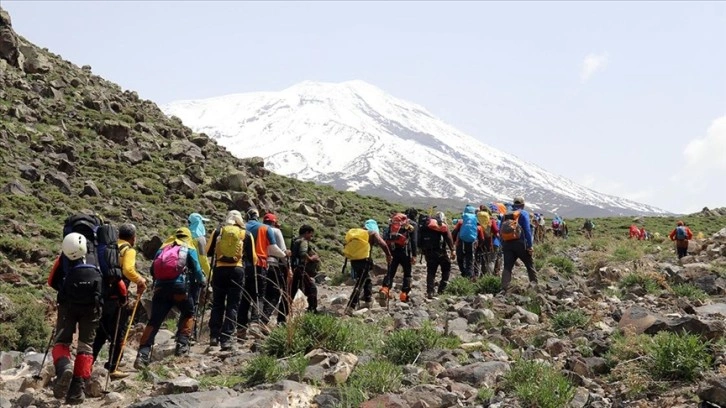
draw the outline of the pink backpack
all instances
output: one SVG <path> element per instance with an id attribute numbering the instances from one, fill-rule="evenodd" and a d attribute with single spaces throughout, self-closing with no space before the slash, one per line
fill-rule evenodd
<path id="1" fill-rule="evenodd" d="M 160 254 L 155 259 L 153 262 L 153 274 L 155 279 L 160 280 L 175 280 L 185 272 L 188 251 L 188 247 L 172 244 L 163 248 Z"/>

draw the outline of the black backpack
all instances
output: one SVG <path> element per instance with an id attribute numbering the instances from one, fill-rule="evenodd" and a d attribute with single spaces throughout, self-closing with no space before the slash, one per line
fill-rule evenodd
<path id="1" fill-rule="evenodd" d="M 418 234 L 418 248 L 423 251 L 437 250 L 441 248 L 441 243 L 443 235 L 441 232 L 433 230 L 428 226 L 432 219 L 432 218 L 427 215 L 419 215 Z"/>
<path id="2" fill-rule="evenodd" d="M 300 261 L 300 257 L 299 253 L 301 244 L 304 239 L 305 238 L 299 237 L 294 239 L 291 246 L 291 267 L 294 268 L 302 265 Z"/>

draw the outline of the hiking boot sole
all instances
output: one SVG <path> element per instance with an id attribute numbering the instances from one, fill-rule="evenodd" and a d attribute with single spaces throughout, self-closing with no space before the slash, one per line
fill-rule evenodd
<path id="1" fill-rule="evenodd" d="M 58 399 L 62 399 L 66 397 L 68 391 L 73 377 L 73 373 L 72 369 L 68 369 L 63 371 L 57 379 L 55 384 L 53 390 L 54 397 Z"/>

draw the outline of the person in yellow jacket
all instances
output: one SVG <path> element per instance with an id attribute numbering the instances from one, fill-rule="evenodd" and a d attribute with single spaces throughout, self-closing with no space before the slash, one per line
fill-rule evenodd
<path id="1" fill-rule="evenodd" d="M 120 304 L 115 302 L 104 305 L 104 315 L 101 323 L 97 329 L 93 345 L 93 357 L 95 362 L 102 347 L 110 337 L 117 336 L 112 342 L 114 350 L 110 352 L 111 366 L 108 362 L 103 366 L 110 371 L 111 378 L 124 378 L 130 374 L 119 371 L 115 364 L 120 361 L 118 357 L 121 352 L 123 337 L 129 322 L 130 317 L 125 298 Z M 136 285 L 137 298 L 141 297 L 147 286 L 146 280 L 136 269 L 136 256 L 137 252 L 134 248 L 136 237 L 136 227 L 132 224 L 124 224 L 119 227 L 119 238 L 118 242 L 119 254 L 119 261 L 122 271 L 124 283 L 127 288 L 131 281 Z M 119 306 L 122 309 L 119 316 L 118 312 Z M 118 328 L 116 325 L 118 318 Z"/>
<path id="2" fill-rule="evenodd" d="M 213 259 L 214 265 L 211 285 L 213 289 L 211 314 L 209 322 L 210 334 L 210 346 L 216 347 L 218 344 L 222 350 L 230 350 L 234 344 L 238 310 L 241 299 L 245 276 L 245 268 L 253 268 L 258 261 L 254 238 L 245 228 L 245 223 L 239 211 L 233 210 L 227 214 L 225 223 L 214 231 L 207 245 L 205 254 Z M 241 244 L 236 246 L 235 254 L 225 254 L 227 246 L 222 240 L 223 233 L 229 232 L 237 235 Z M 240 328 L 236 337 L 246 337 L 245 328 Z"/>

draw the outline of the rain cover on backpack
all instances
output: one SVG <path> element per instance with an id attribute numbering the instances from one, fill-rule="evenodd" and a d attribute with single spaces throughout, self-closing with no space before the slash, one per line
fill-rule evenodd
<path id="1" fill-rule="evenodd" d="M 242 259 L 243 249 L 243 245 L 242 240 L 244 232 L 238 225 L 226 225 L 220 229 L 220 237 L 215 249 L 217 260 L 222 262 L 233 263 L 237 263 Z"/>
<path id="2" fill-rule="evenodd" d="M 371 247 L 369 241 L 369 232 L 367 229 L 359 228 L 352 228 L 346 233 L 345 240 L 345 245 L 343 251 L 345 257 L 350 260 L 360 260 L 367 259 L 370 255 Z"/>
<path id="3" fill-rule="evenodd" d="M 676 239 L 679 240 L 686 240 L 688 237 L 687 233 L 686 228 L 685 226 L 677 226 L 676 229 Z"/>
<path id="4" fill-rule="evenodd" d="M 163 248 L 160 253 L 153 262 L 153 277 L 157 280 L 176 280 L 178 277 L 186 272 L 186 266 L 188 251 L 188 247 L 174 243 Z"/>
<path id="5" fill-rule="evenodd" d="M 410 225 L 407 216 L 402 213 L 396 213 L 391 219 L 389 225 L 384 232 L 384 240 L 390 245 L 394 245 L 398 247 L 405 247 L 408 242 L 410 230 Z"/>
<path id="6" fill-rule="evenodd" d="M 461 228 L 459 232 L 459 239 L 466 243 L 472 243 L 476 241 L 477 237 L 477 226 L 478 222 L 476 214 L 471 213 L 464 213 L 462 216 L 462 224 Z"/>

